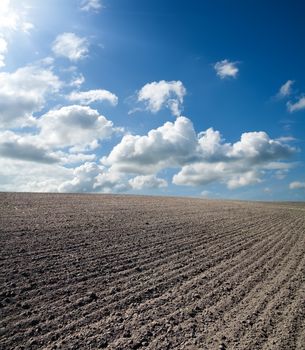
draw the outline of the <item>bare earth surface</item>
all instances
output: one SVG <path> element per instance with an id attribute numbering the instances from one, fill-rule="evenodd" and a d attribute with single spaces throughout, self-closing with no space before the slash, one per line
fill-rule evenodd
<path id="1" fill-rule="evenodd" d="M 305 349 L 305 203 L 259 203 L 173 198 L 97 195 L 8 194 L 1 193 L 0 198 L 1 276 L 0 306 L 0 349 L 250 349 Z"/>

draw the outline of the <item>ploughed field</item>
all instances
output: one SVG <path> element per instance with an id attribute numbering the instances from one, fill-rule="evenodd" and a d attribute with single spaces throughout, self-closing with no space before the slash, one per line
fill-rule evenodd
<path id="1" fill-rule="evenodd" d="M 258 203 L 158 197 L 99 195 L 19 194 L 1 193 L 0 197 L 1 279 L 0 302 L 0 349 L 252 349 L 305 349 L 305 203 Z"/>

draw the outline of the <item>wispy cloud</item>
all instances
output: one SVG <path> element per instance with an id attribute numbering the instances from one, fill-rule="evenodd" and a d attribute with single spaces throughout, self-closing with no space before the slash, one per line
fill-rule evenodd
<path id="1" fill-rule="evenodd" d="M 82 92 L 77 91 L 73 91 L 68 97 L 68 100 L 75 102 L 76 101 L 82 103 L 80 104 L 88 105 L 94 102 L 103 101 L 107 101 L 113 106 L 117 105 L 118 101 L 118 97 L 114 94 L 107 90 L 99 89 L 95 90 L 91 90 Z"/>
<path id="2" fill-rule="evenodd" d="M 80 87 L 85 81 L 85 76 L 84 78 L 83 74 L 74 74 L 72 77 L 72 79 L 70 83 L 69 84 L 71 87 L 80 88 Z"/>
<path id="3" fill-rule="evenodd" d="M 281 86 L 277 95 L 277 97 L 282 98 L 290 96 L 292 93 L 292 86 L 294 83 L 294 81 L 293 80 L 289 80 L 286 82 Z"/>
<path id="4" fill-rule="evenodd" d="M 290 101 L 287 102 L 287 108 L 290 113 L 298 111 L 305 109 L 305 96 L 302 96 L 295 102 L 294 103 Z"/>
<path id="5" fill-rule="evenodd" d="M 83 11 L 93 11 L 97 12 L 103 8 L 101 0 L 85 0 L 81 1 L 80 9 Z"/>

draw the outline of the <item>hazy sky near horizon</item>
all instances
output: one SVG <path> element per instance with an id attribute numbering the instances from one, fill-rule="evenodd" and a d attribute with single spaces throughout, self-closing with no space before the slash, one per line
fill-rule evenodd
<path id="1" fill-rule="evenodd" d="M 0 0 L 0 191 L 81 192 L 92 192 L 181 195 L 254 200 L 305 200 L 305 51 L 303 42 L 305 35 L 305 1 L 251 1 L 97 0 Z"/>

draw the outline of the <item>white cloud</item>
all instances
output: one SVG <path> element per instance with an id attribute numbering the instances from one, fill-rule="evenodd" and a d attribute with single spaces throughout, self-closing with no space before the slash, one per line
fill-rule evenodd
<path id="1" fill-rule="evenodd" d="M 104 193 L 119 192 L 124 192 L 129 190 L 130 188 L 129 184 L 124 180 L 124 175 L 122 174 L 107 170 L 103 167 L 102 168 L 102 172 L 100 172 L 96 178 L 96 182 L 94 188 L 96 190 Z"/>
<path id="2" fill-rule="evenodd" d="M 57 144 L 56 146 L 47 144 L 42 138 L 41 134 L 34 134 L 22 132 L 17 133 L 12 131 L 7 130 L 0 133 L 0 159 L 10 159 L 11 161 L 18 160 L 25 162 L 29 162 L 45 164 L 52 164 L 69 165 L 95 161 L 97 157 L 95 153 L 79 153 L 78 150 L 85 147 L 74 145 L 71 149 L 67 151 L 65 146 L 61 145 L 60 150 Z M 90 148 L 98 147 L 98 141 L 95 142 L 91 142 L 85 151 L 93 151 Z"/>
<path id="3" fill-rule="evenodd" d="M 229 189 L 233 189 L 244 186 L 260 182 L 260 174 L 257 170 L 253 171 L 245 164 L 241 162 L 236 162 L 232 163 L 228 162 L 217 162 L 215 163 L 201 162 L 184 166 L 173 178 L 173 183 L 177 185 L 198 186 L 206 185 L 213 182 L 218 182 L 225 183 Z"/>
<path id="4" fill-rule="evenodd" d="M 51 164 L 59 161 L 59 158 L 58 158 L 48 150 L 42 147 L 40 147 L 27 141 L 27 138 L 10 131 L 6 131 L 4 132 L 0 132 L 0 157 L 14 159 L 19 159 L 24 161 L 28 161 Z"/>
<path id="5" fill-rule="evenodd" d="M 4 181 L 1 190 L 12 190 L 11 183 L 15 181 L 17 190 L 38 190 L 43 190 L 43 186 L 49 190 L 67 192 L 119 192 L 131 189 L 156 188 L 166 186 L 166 181 L 155 176 L 158 171 L 167 168 L 181 168 L 173 178 L 173 183 L 178 185 L 201 186 L 215 181 L 226 184 L 229 190 L 261 182 L 266 173 L 289 170 L 293 164 L 282 162 L 296 151 L 282 141 L 270 139 L 265 132 L 242 133 L 240 140 L 232 144 L 224 141 L 219 132 L 210 128 L 196 135 L 191 121 L 184 117 L 178 117 L 175 122 L 169 122 L 143 136 L 124 135 L 119 144 L 115 146 L 108 156 L 103 158 L 101 162 L 109 168 L 95 163 L 96 154 L 78 153 L 82 150 L 89 151 L 99 146 L 99 142 L 116 131 L 111 122 L 90 107 L 74 105 L 50 111 L 38 119 L 35 125 L 38 131 L 34 134 L 21 133 L 17 134 L 11 131 L 3 132 L 0 136 L 0 164 L 6 167 L 9 163 L 13 178 L 9 179 L 7 170 L 0 172 L 0 180 Z M 53 176 L 37 168 L 36 164 L 40 164 L 44 170 L 51 162 L 60 176 Z M 18 164 L 28 171 L 26 163 L 34 164 L 31 172 L 23 177 L 16 172 Z M 87 162 L 73 169 L 67 170 L 65 179 L 62 177 L 64 164 L 76 164 L 80 162 Z M 138 175 L 128 181 L 127 173 Z"/>
<path id="6" fill-rule="evenodd" d="M 269 187 L 265 187 L 263 190 L 263 192 L 267 194 L 271 194 L 272 192 L 272 191 Z"/>
<path id="7" fill-rule="evenodd" d="M 96 154 L 92 153 L 93 154 L 79 153 L 67 153 L 63 151 L 56 151 L 51 153 L 59 159 L 60 164 L 64 165 L 79 164 L 81 163 L 94 161 L 96 158 Z"/>
<path id="8" fill-rule="evenodd" d="M 24 33 L 29 34 L 30 30 L 34 29 L 34 25 L 32 23 L 28 22 L 23 22 L 21 26 L 21 29 Z"/>
<path id="9" fill-rule="evenodd" d="M 47 95 L 55 93 L 59 91 L 62 85 L 61 81 L 59 79 L 52 71 L 53 70 L 34 66 L 25 66 L 27 67 L 20 68 L 12 73 L 8 73 L 4 72 L 0 73 L 0 129 L 6 127 L 20 127 L 30 122 L 33 113 L 41 110 L 44 106 Z"/>
<path id="10" fill-rule="evenodd" d="M 102 159 L 102 163 L 108 166 L 114 171 L 138 174 L 151 175 L 165 168 L 172 168 L 183 167 L 173 178 L 173 183 L 180 185 L 189 185 L 194 186 L 207 184 L 216 181 L 225 183 L 230 189 L 260 182 L 261 176 L 267 171 L 276 171 L 291 168 L 290 163 L 284 163 L 279 161 L 288 159 L 296 150 L 283 142 L 271 139 L 265 132 L 253 132 L 243 133 L 240 140 L 232 144 L 224 142 L 219 132 L 210 128 L 196 135 L 192 122 L 188 118 L 178 117 L 174 124 L 169 122 L 156 129 L 150 131 L 147 135 L 141 136 L 125 135 L 119 144 L 115 146 L 108 156 Z"/>
<path id="11" fill-rule="evenodd" d="M 119 144 L 115 146 L 108 156 L 102 159 L 102 163 L 110 167 L 115 171 L 139 174 L 153 174 L 165 168 L 172 168 L 183 167 L 174 177 L 173 182 L 179 185 L 203 185 L 215 181 L 225 182 L 230 189 L 259 182 L 262 174 L 266 171 L 274 171 L 288 169 L 290 165 L 278 161 L 288 159 L 296 150 L 282 142 L 272 139 L 264 132 L 251 132 L 242 134 L 240 141 L 232 144 L 224 142 L 219 132 L 210 128 L 196 135 L 192 122 L 188 118 L 178 117 L 175 123 L 167 123 L 143 136 L 125 135 Z"/>
<path id="12" fill-rule="evenodd" d="M 220 180 L 224 177 L 228 175 L 228 171 L 227 168 L 226 163 L 222 162 L 215 163 L 201 162 L 200 163 L 196 163 L 184 166 L 182 168 L 173 178 L 173 183 L 177 185 L 199 186 L 208 184 Z"/>
<path id="13" fill-rule="evenodd" d="M 178 117 L 174 123 L 168 122 L 156 129 L 149 131 L 148 135 L 143 136 L 135 135 L 125 135 L 119 144 L 116 145 L 110 153 L 108 157 L 104 157 L 102 161 L 104 164 L 110 166 L 117 171 L 130 173 L 149 174 L 153 173 L 163 168 L 178 166 L 184 164 L 192 158 L 196 150 L 197 140 L 193 126 L 190 120 L 184 117 Z"/>
<path id="14" fill-rule="evenodd" d="M 305 189 L 305 182 L 293 181 L 295 182 L 291 182 L 289 185 L 289 188 L 292 189 Z"/>
<path id="15" fill-rule="evenodd" d="M 102 167 L 93 162 L 87 162 L 75 168 L 67 168 L 59 164 L 54 164 L 34 163 L 20 160 L 0 158 L 0 191 L 50 192 L 121 192 L 129 189 L 129 185 L 124 183 L 121 175 L 109 173 Z"/>
<path id="16" fill-rule="evenodd" d="M 290 156 L 294 152 L 294 148 L 286 145 L 278 140 L 274 140 L 269 137 L 266 132 L 261 131 L 259 132 L 249 132 L 241 134 L 241 140 L 233 144 L 231 149 L 228 153 L 229 158 L 242 159 L 248 159 L 252 163 L 257 163 L 271 161 L 279 159 L 284 159 Z"/>
<path id="17" fill-rule="evenodd" d="M 282 142 L 298 141 L 297 140 L 295 137 L 291 136 L 283 136 L 278 138 L 275 140 Z"/>
<path id="18" fill-rule="evenodd" d="M 5 65 L 5 55 L 7 52 L 7 42 L 4 38 L 0 37 L 0 68 L 4 67 Z"/>
<path id="19" fill-rule="evenodd" d="M 97 90 L 93 90 L 81 92 L 75 91 L 72 92 L 68 97 L 69 100 L 74 102 L 76 101 L 82 103 L 80 104 L 88 105 L 94 102 L 101 101 L 107 101 L 114 106 L 117 105 L 118 101 L 118 97 L 114 94 L 106 90 L 99 89 Z"/>
<path id="20" fill-rule="evenodd" d="M 102 0 L 83 0 L 81 3 L 80 9 L 83 11 L 89 11 L 94 10 L 92 11 L 98 12 L 103 7 L 101 1 Z"/>
<path id="21" fill-rule="evenodd" d="M 38 137 L 40 142 L 47 146 L 56 148 L 71 147 L 76 151 L 80 151 L 86 149 L 92 149 L 98 147 L 98 142 L 110 137 L 116 130 L 113 126 L 113 123 L 101 115 L 97 111 L 86 106 L 72 105 L 49 111 L 49 112 L 45 114 L 37 121 L 37 125 L 40 130 Z"/>
<path id="22" fill-rule="evenodd" d="M 229 77 L 231 77 L 235 78 L 237 75 L 239 70 L 237 67 L 238 62 L 231 62 L 226 59 L 215 63 L 214 68 L 218 76 L 222 79 Z"/>
<path id="23" fill-rule="evenodd" d="M 24 6 L 18 7 L 16 5 L 17 3 L 10 0 L 0 0 L 0 30 L 2 33 L 6 31 L 21 31 L 27 33 L 34 27 L 32 23 L 28 22 L 26 18 L 26 11 Z"/>
<path id="24" fill-rule="evenodd" d="M 161 178 L 158 178 L 154 175 L 141 175 L 133 178 L 129 180 L 129 184 L 133 190 L 141 190 L 145 188 L 150 188 L 148 189 L 167 187 L 167 181 Z"/>
<path id="25" fill-rule="evenodd" d="M 277 95 L 278 97 L 283 98 L 288 96 L 291 95 L 292 91 L 292 86 L 294 83 L 294 81 L 293 80 L 289 80 L 281 86 L 279 91 Z"/>
<path id="26" fill-rule="evenodd" d="M 39 60 L 37 61 L 39 62 L 36 62 L 42 66 L 52 66 L 54 62 L 54 58 L 49 56 L 46 57 Z"/>
<path id="27" fill-rule="evenodd" d="M 59 192 L 103 192 L 107 193 L 112 192 L 121 192 L 127 190 L 128 186 L 122 181 L 122 175 L 105 171 L 104 167 L 100 166 L 93 162 L 87 162 L 73 170 L 73 176 L 72 180 L 66 181 L 58 187 Z"/>
<path id="28" fill-rule="evenodd" d="M 0 3 L 0 29 L 2 29 L 17 30 L 19 18 L 19 16 L 15 10 L 11 7 L 11 1 L 9 0 L 2 0 Z"/>
<path id="29" fill-rule="evenodd" d="M 72 78 L 71 83 L 70 81 L 70 86 L 73 87 L 79 88 L 85 81 L 85 79 L 83 75 L 81 74 L 75 74 Z"/>
<path id="30" fill-rule="evenodd" d="M 69 181 L 66 181 L 58 187 L 59 192 L 93 192 L 94 186 L 96 182 L 96 178 L 98 174 L 99 174 L 101 170 L 97 164 L 91 162 L 87 162 L 73 170 L 73 179 Z"/>
<path id="31" fill-rule="evenodd" d="M 8 42 L 11 36 L 11 32 L 20 31 L 24 33 L 28 33 L 34 27 L 33 24 L 26 21 L 26 12 L 25 8 L 23 4 L 17 4 L 17 2 L 13 2 L 10 0 L 1 0 L 0 3 L 0 68 L 5 67 L 5 56 L 8 51 Z"/>
<path id="32" fill-rule="evenodd" d="M 57 192 L 59 185 L 73 176 L 73 170 L 62 166 L 57 163 L 53 164 L 37 162 L 38 163 L 21 160 L 0 157 L 0 191 L 14 191 L 47 192 Z"/>
<path id="33" fill-rule="evenodd" d="M 287 175 L 285 171 L 279 170 L 277 172 L 276 170 L 274 177 L 279 180 L 283 180 Z"/>
<path id="34" fill-rule="evenodd" d="M 205 198 L 208 198 L 211 194 L 211 192 L 207 190 L 205 190 L 201 192 L 200 195 Z"/>
<path id="35" fill-rule="evenodd" d="M 305 96 L 301 97 L 300 97 L 298 101 L 294 103 L 290 101 L 287 102 L 287 108 L 290 113 L 298 111 L 305 109 Z"/>
<path id="36" fill-rule="evenodd" d="M 158 112 L 161 108 L 166 107 L 170 109 L 173 115 L 178 116 L 181 114 L 181 106 L 183 102 L 183 99 L 186 93 L 186 90 L 181 81 L 163 81 L 149 83 L 142 87 L 137 96 L 139 102 L 146 102 L 146 109 L 154 113 Z"/>
<path id="37" fill-rule="evenodd" d="M 212 128 L 210 128 L 198 134 L 198 144 L 197 148 L 199 155 L 200 153 L 200 157 L 210 161 L 214 161 L 223 159 L 224 154 L 230 151 L 230 145 L 223 143 L 223 140 L 219 131 L 216 131 Z"/>
<path id="38" fill-rule="evenodd" d="M 65 57 L 72 61 L 77 61 L 82 59 L 86 57 L 88 53 L 89 49 L 89 43 L 87 39 L 79 37 L 73 33 L 63 33 L 58 35 L 53 44 L 52 49 L 55 55 Z"/>
<path id="39" fill-rule="evenodd" d="M 188 185 L 193 186 L 204 185 L 216 181 L 224 183 L 231 189 L 257 183 L 261 181 L 260 177 L 266 170 L 271 171 L 281 169 L 290 168 L 290 164 L 282 163 L 279 160 L 287 159 L 297 150 L 277 140 L 273 140 L 264 132 L 256 132 L 242 133 L 241 140 L 233 144 L 224 144 L 221 140 L 220 136 L 208 129 L 210 133 L 200 133 L 198 142 L 200 146 L 199 150 L 202 159 L 193 163 L 185 165 L 173 178 L 173 182 L 178 185 Z M 200 142 L 202 137 L 210 138 L 211 141 Z"/>
<path id="40" fill-rule="evenodd" d="M 261 180 L 257 171 L 248 171 L 240 175 L 233 175 L 231 179 L 230 177 L 227 182 L 227 186 L 229 189 L 233 189 L 261 182 Z"/>

